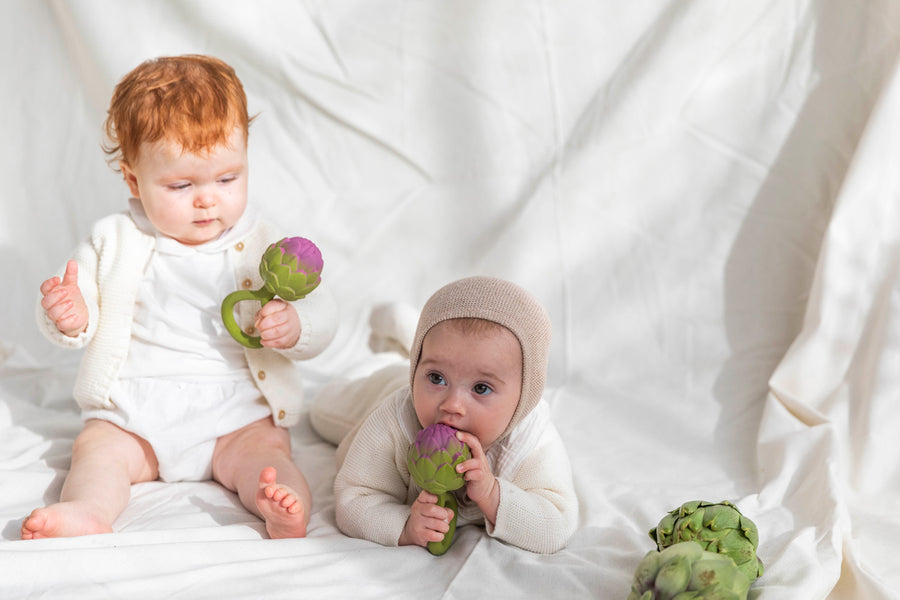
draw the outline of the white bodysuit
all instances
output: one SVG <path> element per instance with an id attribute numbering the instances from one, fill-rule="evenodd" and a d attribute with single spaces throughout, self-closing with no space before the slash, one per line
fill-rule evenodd
<path id="1" fill-rule="evenodd" d="M 137 294 L 128 355 L 110 391 L 110 398 L 117 408 L 85 410 L 82 417 L 107 420 L 143 438 L 152 446 L 159 464 L 159 477 L 164 481 L 211 479 L 211 459 L 218 438 L 272 413 L 253 381 L 242 348 L 226 330 L 220 316 L 220 303 L 234 288 L 233 270 L 226 250 L 252 230 L 255 220 L 246 212 L 237 224 L 217 239 L 199 246 L 186 246 L 159 234 Z M 144 233 L 156 234 L 138 206 L 132 205 L 132 217 Z"/>

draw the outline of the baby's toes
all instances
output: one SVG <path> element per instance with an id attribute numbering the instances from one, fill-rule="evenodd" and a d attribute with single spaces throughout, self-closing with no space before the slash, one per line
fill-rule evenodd
<path id="1" fill-rule="evenodd" d="M 289 494 L 281 501 L 281 506 L 285 508 L 289 514 L 294 514 L 301 510 L 302 507 L 300 503 L 297 499 L 293 494 Z"/>

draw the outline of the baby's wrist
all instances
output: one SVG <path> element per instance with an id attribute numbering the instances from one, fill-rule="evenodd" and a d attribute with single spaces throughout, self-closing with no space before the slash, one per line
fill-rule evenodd
<path id="1" fill-rule="evenodd" d="M 478 501 L 475 502 L 479 507 L 492 527 L 495 523 L 500 501 L 500 486 L 499 481 L 496 477 L 492 477 L 493 481 L 490 491 Z"/>
<path id="2" fill-rule="evenodd" d="M 408 530 L 410 522 L 408 518 L 402 530 L 398 539 L 398 546 L 414 545 L 414 543 L 411 539 Z"/>
<path id="3" fill-rule="evenodd" d="M 88 328 L 87 322 L 82 328 L 78 329 L 79 328 L 73 329 L 65 330 L 58 328 L 60 332 L 68 337 L 75 338 L 79 337 L 82 334 L 86 332 Z"/>

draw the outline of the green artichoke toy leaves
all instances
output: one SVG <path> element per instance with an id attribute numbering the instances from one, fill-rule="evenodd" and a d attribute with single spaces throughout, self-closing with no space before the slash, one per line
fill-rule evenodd
<path id="1" fill-rule="evenodd" d="M 438 505 L 452 510 L 454 515 L 450 523 L 450 528 L 441 542 L 431 542 L 427 544 L 428 550 L 435 555 L 441 555 L 449 549 L 455 533 L 457 506 L 455 498 L 451 492 L 466 485 L 464 477 L 455 471 L 458 465 L 471 457 L 469 446 L 457 439 L 455 429 L 446 425 L 437 423 L 423 429 L 418 433 L 414 442 L 410 445 L 407 455 L 407 462 L 409 471 L 416 484 L 423 489 L 438 496 Z"/>
<path id="2" fill-rule="evenodd" d="M 679 542 L 661 551 L 649 551 L 639 564 L 635 572 L 630 593 L 626 600 L 746 600 L 751 581 L 729 557 L 719 553 L 706 551 L 696 542 Z"/>
<path id="3" fill-rule="evenodd" d="M 756 554 L 759 539 L 756 525 L 739 511 L 735 505 L 726 501 L 715 503 L 694 501 L 685 503 L 681 506 L 669 512 L 649 534 L 660 550 L 668 548 L 680 542 L 689 541 L 697 542 L 703 550 L 719 553 L 731 558 L 744 575 L 752 582 L 763 573 L 763 565 Z"/>

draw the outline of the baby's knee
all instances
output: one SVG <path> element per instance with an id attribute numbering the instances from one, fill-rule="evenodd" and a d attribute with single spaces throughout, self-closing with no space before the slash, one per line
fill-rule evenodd
<path id="1" fill-rule="evenodd" d="M 85 422 L 85 426 L 73 442 L 73 453 L 77 453 L 97 451 L 120 451 L 130 446 L 141 446 L 142 442 L 146 443 L 143 439 L 136 435 L 128 432 L 113 423 L 99 419 L 90 419 Z"/>
<path id="2" fill-rule="evenodd" d="M 216 454 L 239 454 L 264 452 L 268 454 L 273 453 L 283 453 L 289 456 L 291 452 L 290 436 L 287 429 L 274 425 L 271 418 L 265 418 L 249 424 L 218 439 L 216 446 Z"/>
<path id="3" fill-rule="evenodd" d="M 158 460 L 150 443 L 136 434 L 127 431 L 110 422 L 98 419 L 89 419 L 80 433 L 73 442 L 72 459 L 73 471 L 77 465 L 90 464 L 98 457 L 110 466 L 119 465 L 125 470 L 132 483 L 156 479 L 158 475 Z"/>

